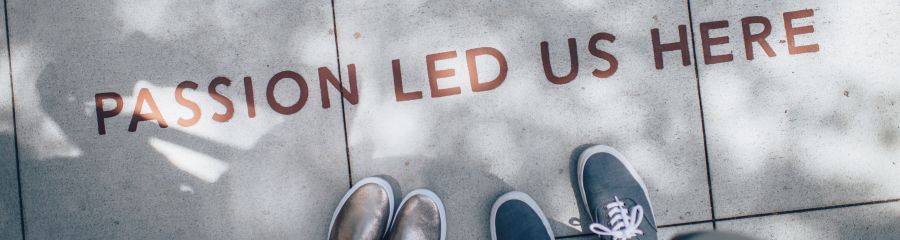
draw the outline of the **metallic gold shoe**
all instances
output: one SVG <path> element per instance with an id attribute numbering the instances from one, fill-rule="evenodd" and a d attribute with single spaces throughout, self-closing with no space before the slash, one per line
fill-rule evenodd
<path id="1" fill-rule="evenodd" d="M 396 214 L 392 224 L 388 240 L 444 240 L 446 237 L 446 215 L 444 205 L 438 196 L 431 191 L 423 189 L 419 189 L 411 192 L 404 198 Z"/>
<path id="2" fill-rule="evenodd" d="M 393 216 L 394 208 L 394 198 L 392 186 L 386 180 L 376 177 L 370 177 L 358 181 L 347 193 L 341 200 L 336 209 L 331 222 L 328 239 L 331 240 L 380 240 L 385 236 Z"/>

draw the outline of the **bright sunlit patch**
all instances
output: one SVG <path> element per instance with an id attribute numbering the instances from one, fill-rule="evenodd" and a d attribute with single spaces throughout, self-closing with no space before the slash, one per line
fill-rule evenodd
<path id="1" fill-rule="evenodd" d="M 179 145 L 155 138 L 150 138 L 149 143 L 152 147 L 162 154 L 174 165 L 178 168 L 206 182 L 213 183 L 217 181 L 229 168 L 229 164 L 205 154 L 189 149 Z"/>
<path id="2" fill-rule="evenodd" d="M 116 6 L 116 13 L 123 22 L 125 28 L 134 31 L 138 31 L 153 36 L 164 32 L 170 30 L 164 25 L 166 21 L 165 17 L 167 8 L 173 2 L 166 0 L 144 1 L 125 0 L 119 2 Z"/>
<path id="3" fill-rule="evenodd" d="M 372 136 L 375 142 L 382 143 L 377 145 L 373 157 L 378 158 L 405 156 L 413 155 L 422 152 L 422 143 L 427 141 L 426 136 L 429 136 L 430 131 L 422 126 L 423 117 L 408 109 L 401 110 L 399 109 L 384 109 L 373 119 L 377 119 L 373 125 L 375 132 Z"/>
<path id="4" fill-rule="evenodd" d="M 0 80 L 0 100 L 0 133 L 12 133 L 13 131 L 12 117 L 11 114 L 13 108 L 11 98 L 12 100 L 11 89 L 4 86 L 10 86 L 9 78 L 4 78 Z M 0 68 L 0 74 L 8 74 L 3 76 L 8 76 L 9 72 L 5 70 L 7 68 Z M 8 60 L 0 60 L 0 64 L 8 64 Z"/>
<path id="5" fill-rule="evenodd" d="M 568 8 L 576 10 L 587 9 L 593 9 L 597 8 L 597 4 L 602 2 L 590 0 L 568 0 L 564 2 Z"/>
<path id="6" fill-rule="evenodd" d="M 182 192 L 193 194 L 194 193 L 194 189 L 190 186 L 185 184 L 181 184 L 179 187 L 179 190 Z"/>
<path id="7" fill-rule="evenodd" d="M 16 118 L 20 120 L 16 124 L 23 129 L 29 129 L 30 133 L 27 137 L 19 138 L 19 146 L 26 146 L 34 155 L 39 160 L 74 158 L 81 156 L 83 152 L 77 145 L 73 144 L 61 126 L 49 115 L 41 104 L 41 95 L 34 81 L 23 80 L 23 84 L 16 84 L 17 108 L 22 109 L 29 109 L 29 111 L 20 111 Z M 12 46 L 17 49 L 12 57 L 17 61 L 12 67 L 21 79 L 37 79 L 39 74 L 44 71 L 44 65 L 36 63 L 31 45 L 25 44 L 16 44 Z M 10 121 L 8 128 L 0 126 L 11 133 L 14 127 Z M 0 102 L 7 101 L 5 105 L 12 109 L 12 102 L 8 100 L 0 100 Z M 0 110 L 6 107 L 0 106 Z"/>
<path id="8" fill-rule="evenodd" d="M 66 135 L 57 123 L 48 117 L 45 117 L 40 124 L 40 130 L 38 133 L 40 137 L 43 141 L 31 145 L 43 150 L 37 151 L 38 159 L 65 158 L 75 158 L 82 155 L 82 150 L 75 145 L 71 144 Z"/>
<path id="9" fill-rule="evenodd" d="M 313 66 L 325 66 L 332 70 L 337 75 L 337 69 L 334 69 L 333 61 L 335 57 L 334 44 L 327 41 L 323 41 L 319 38 L 314 38 L 306 37 L 311 33 L 305 32 L 298 32 L 300 31 L 294 33 L 294 39 L 299 39 L 292 47 L 292 54 L 306 64 Z M 344 66 L 342 70 L 347 71 L 345 66 Z"/>

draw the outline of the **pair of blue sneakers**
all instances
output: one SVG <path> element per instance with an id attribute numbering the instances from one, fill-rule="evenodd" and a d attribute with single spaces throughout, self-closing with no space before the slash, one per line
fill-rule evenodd
<path id="1" fill-rule="evenodd" d="M 584 150 L 578 160 L 577 171 L 580 197 L 590 218 L 589 230 L 601 238 L 610 240 L 657 239 L 657 230 L 652 208 L 645 185 L 622 154 L 609 146 L 597 145 Z M 491 235 L 493 240 L 537 240 L 554 239 L 554 234 L 537 203 L 524 192 L 510 192 L 498 198 L 491 209 Z"/>

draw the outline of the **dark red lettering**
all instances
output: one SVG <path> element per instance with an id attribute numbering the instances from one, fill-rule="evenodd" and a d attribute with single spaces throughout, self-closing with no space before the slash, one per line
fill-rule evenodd
<path id="1" fill-rule="evenodd" d="M 213 79 L 208 88 L 208 94 L 216 101 L 222 104 L 226 109 L 226 113 L 222 114 L 214 112 L 212 118 L 214 121 L 221 122 L 226 122 L 232 118 L 234 113 L 234 109 L 232 101 L 226 97 L 220 94 L 216 90 L 216 86 L 221 85 L 230 86 L 232 81 L 225 77 L 218 77 Z"/>
<path id="2" fill-rule="evenodd" d="M 179 118 L 177 122 L 180 126 L 185 127 L 189 127 L 195 125 L 200 120 L 201 116 L 201 111 L 198 104 L 185 98 L 183 95 L 184 88 L 196 90 L 198 88 L 198 84 L 194 82 L 190 81 L 185 81 L 177 85 L 175 92 L 175 98 L 177 103 L 191 110 L 193 113 L 192 117 L 188 119 Z"/>
<path id="3" fill-rule="evenodd" d="M 300 111 L 307 101 L 308 95 L 308 87 L 304 78 L 298 73 L 291 71 L 283 71 L 273 76 L 268 83 L 266 93 L 267 100 L 271 108 L 277 112 L 285 115 L 289 115 Z M 300 91 L 299 99 L 293 104 L 289 106 L 285 106 L 278 103 L 274 95 L 275 85 L 281 80 L 285 79 L 287 78 L 292 79 L 299 85 Z"/>
<path id="4" fill-rule="evenodd" d="M 769 57 L 775 57 L 776 54 L 769 44 L 766 39 L 771 33 L 771 24 L 768 18 L 760 16 L 752 16 L 741 19 L 743 33 L 746 57 L 749 61 L 754 59 L 753 45 L 752 47 L 753 42 L 757 42 L 764 51 Z M 761 24 L 763 28 L 761 32 L 757 34 L 751 34 L 751 24 Z"/>
<path id="5" fill-rule="evenodd" d="M 95 105 L 98 128 L 99 135 L 106 135 L 105 124 L 105 118 L 113 117 L 117 115 L 122 111 L 123 107 L 123 101 L 122 97 L 118 94 L 113 92 L 108 92 L 104 93 L 99 93 L 95 95 Z M 113 109 L 109 110 L 103 110 L 103 101 L 106 99 L 113 99 L 116 103 Z"/>
<path id="6" fill-rule="evenodd" d="M 655 64 L 656 69 L 664 69 L 663 58 L 663 52 L 680 50 L 681 52 L 682 62 L 683 66 L 687 66 L 691 64 L 688 46 L 686 25 L 678 25 L 679 35 L 679 41 L 671 43 L 661 44 L 659 29 L 655 28 L 651 30 Z"/>
<path id="7" fill-rule="evenodd" d="M 435 64 L 437 61 L 449 59 L 457 57 L 456 51 L 448 51 L 446 52 L 431 54 L 426 56 L 427 74 L 432 98 L 442 97 L 447 96 L 460 94 L 462 90 L 458 86 L 440 89 L 438 85 L 438 80 L 442 78 L 447 78 L 455 76 L 455 69 L 448 69 L 436 70 Z"/>
<path id="8" fill-rule="evenodd" d="M 540 43 L 541 53 L 541 58 L 544 71 L 546 78 L 551 82 L 555 84 L 565 84 L 575 79 L 578 73 L 579 66 L 578 62 L 577 51 L 577 46 L 575 38 L 569 38 L 568 42 L 570 65 L 570 71 L 565 76 L 557 77 L 553 72 L 550 60 L 549 51 L 549 44 L 545 41 Z"/>
<path id="9" fill-rule="evenodd" d="M 142 121 L 148 121 L 152 120 L 157 121 L 160 128 L 167 128 L 168 126 L 166 122 L 158 108 L 155 102 L 149 89 L 145 88 L 141 88 L 137 97 L 131 121 L 128 130 L 130 132 L 135 132 L 137 128 L 138 123 Z M 142 114 L 142 109 L 145 102 L 150 109 L 150 113 Z"/>
<path id="10" fill-rule="evenodd" d="M 709 30 L 727 28 L 729 24 L 727 21 L 715 21 L 713 22 L 708 22 L 700 23 L 701 44 L 703 49 L 704 63 L 708 65 L 733 61 L 733 55 L 729 50 L 729 54 L 717 55 L 712 55 L 711 47 L 715 45 L 727 44 L 730 41 L 728 36 L 714 37 L 710 37 Z"/>
<path id="11" fill-rule="evenodd" d="M 786 12 L 783 14 L 789 55 L 793 55 L 805 53 L 819 52 L 819 45 L 815 44 L 796 46 L 795 36 L 803 34 L 815 33 L 814 27 L 811 25 L 799 27 L 793 27 L 792 21 L 796 19 L 810 17 L 814 16 L 814 11 L 811 9 L 799 10 L 801 11 Z"/>
<path id="12" fill-rule="evenodd" d="M 471 86 L 473 92 L 480 92 L 494 89 L 501 85 L 507 76 L 508 68 L 507 62 L 505 56 L 497 49 L 489 47 L 482 47 L 480 48 L 471 49 L 466 51 L 466 56 Z M 479 80 L 477 71 L 476 56 L 485 55 L 490 56 L 496 59 L 499 65 L 499 75 L 492 80 L 482 83 Z"/>
<path id="13" fill-rule="evenodd" d="M 588 49 L 591 54 L 596 57 L 606 60 L 609 64 L 609 68 L 606 70 L 602 70 L 596 69 L 592 71 L 593 75 L 598 78 L 609 78 L 617 71 L 618 63 L 617 59 L 611 54 L 605 51 L 599 49 L 596 45 L 600 40 L 609 41 L 607 42 L 613 43 L 617 38 L 613 35 L 605 32 L 601 32 L 593 35 L 589 40 Z"/>
<path id="14" fill-rule="evenodd" d="M 330 107 L 330 102 L 327 83 L 331 83 L 332 86 L 340 91 L 342 97 L 352 104 L 354 105 L 358 103 L 358 90 L 356 76 L 355 64 L 348 64 L 348 70 L 350 89 L 348 90 L 344 88 L 340 82 L 327 67 L 321 67 L 318 69 L 319 75 L 319 79 L 322 102 L 322 107 L 326 109 Z"/>

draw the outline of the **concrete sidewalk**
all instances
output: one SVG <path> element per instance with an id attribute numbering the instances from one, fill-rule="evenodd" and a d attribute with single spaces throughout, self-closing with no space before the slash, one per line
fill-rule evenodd
<path id="1" fill-rule="evenodd" d="M 900 24 L 900 5 L 895 1 L 645 1 L 615 2 L 591 1 L 253 1 L 193 2 L 120 0 L 64 2 L 9 0 L 0 63 L 0 239 L 322 239 L 336 204 L 352 182 L 374 174 L 394 177 L 405 192 L 427 187 L 440 195 L 448 210 L 448 239 L 489 239 L 488 216 L 493 199 L 512 189 L 528 193 L 540 204 L 559 238 L 590 239 L 572 182 L 575 157 L 589 144 L 611 145 L 627 156 L 647 183 L 663 239 L 692 230 L 728 230 L 769 239 L 893 239 L 900 236 L 900 84 L 897 78 L 900 48 L 892 33 Z"/>

